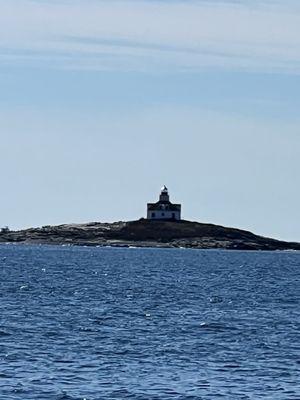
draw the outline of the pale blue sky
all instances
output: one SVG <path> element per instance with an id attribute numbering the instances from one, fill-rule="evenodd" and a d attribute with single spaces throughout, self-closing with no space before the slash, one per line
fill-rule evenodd
<path id="1" fill-rule="evenodd" d="M 174 200 L 183 203 L 183 218 L 249 229 L 257 233 L 300 242 L 299 203 L 300 138 L 299 133 L 300 81 L 300 4 L 295 1 L 158 1 L 70 0 L 60 1 L 0 0 L 0 126 L 1 152 L 0 163 L 2 187 L 0 225 L 15 228 L 70 222 L 126 220 L 144 217 L 147 201 L 155 201 L 161 186 L 166 183 Z"/>

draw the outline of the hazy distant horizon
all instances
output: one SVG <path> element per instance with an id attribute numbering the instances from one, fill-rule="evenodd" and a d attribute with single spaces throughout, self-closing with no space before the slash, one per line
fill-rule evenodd
<path id="1" fill-rule="evenodd" d="M 0 227 L 8 225 L 12 229 L 49 225 L 95 221 L 135 220 L 146 216 L 146 203 L 156 200 L 162 185 L 168 185 L 172 201 L 181 203 L 183 219 L 245 229 L 261 235 L 300 243 L 299 179 L 300 163 L 299 109 L 300 105 L 300 4 L 294 0 L 282 1 L 205 1 L 89 0 L 52 1 L 26 0 L 0 0 L 0 132 L 1 154 L 0 161 L 2 188 L 0 205 Z"/>

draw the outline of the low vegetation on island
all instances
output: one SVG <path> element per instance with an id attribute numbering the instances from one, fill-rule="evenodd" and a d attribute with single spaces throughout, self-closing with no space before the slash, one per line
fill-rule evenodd
<path id="1" fill-rule="evenodd" d="M 211 224 L 207 224 L 182 220 L 178 221 L 165 221 L 141 219 L 136 221 L 108 223 L 94 222 L 83 224 L 66 224 L 55 226 L 46 226 L 16 231 L 5 229 L 0 230 L 0 243 L 46 244 L 51 245 L 78 245 L 124 247 L 154 247 L 177 248 L 216 249 L 255 250 L 300 250 L 300 243 L 285 242 L 256 235 L 248 231 Z"/>

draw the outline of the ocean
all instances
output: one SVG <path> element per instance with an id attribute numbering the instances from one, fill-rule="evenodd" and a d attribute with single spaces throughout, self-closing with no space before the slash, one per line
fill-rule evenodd
<path id="1" fill-rule="evenodd" d="M 183 400 L 210 399 L 246 400 L 251 399 L 300 400 L 300 252 L 253 252 L 175 249 L 146 249 L 0 245 L 0 398 L 7 400 L 76 400 L 129 399 L 150 400 L 179 399 Z"/>

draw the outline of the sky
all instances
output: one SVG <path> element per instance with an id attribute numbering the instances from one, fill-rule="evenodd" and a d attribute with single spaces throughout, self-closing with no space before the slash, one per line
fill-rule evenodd
<path id="1" fill-rule="evenodd" d="M 300 161 L 300 1 L 212 0 L 0 0 L 0 169 L 1 173 L 0 224 L 14 229 L 73 222 L 134 220 L 146 216 L 146 203 L 157 200 L 161 186 L 168 185 L 172 201 L 182 203 L 182 215 L 185 219 L 236 227 L 284 240 L 300 241 L 299 181 Z"/>

